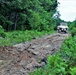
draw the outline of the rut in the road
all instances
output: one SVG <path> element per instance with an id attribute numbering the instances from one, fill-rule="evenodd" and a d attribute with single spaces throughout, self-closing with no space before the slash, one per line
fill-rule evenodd
<path id="1" fill-rule="evenodd" d="M 44 66 L 46 62 L 46 58 L 49 54 L 53 54 L 60 48 L 62 43 L 67 36 L 68 38 L 68 34 L 60 34 L 56 33 L 58 34 L 54 34 L 42 37 L 42 38 L 32 40 L 31 42 L 27 42 L 15 45 L 12 47 L 1 47 L 0 50 L 0 74 L 3 75 L 28 75 L 28 72 L 31 72 L 36 68 Z"/>

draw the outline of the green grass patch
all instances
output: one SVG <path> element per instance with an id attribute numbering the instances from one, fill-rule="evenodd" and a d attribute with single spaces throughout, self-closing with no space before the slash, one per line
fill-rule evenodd
<path id="1" fill-rule="evenodd" d="M 9 46 L 19 43 L 29 41 L 33 39 L 35 39 L 47 34 L 50 34 L 56 32 L 54 30 L 50 31 L 42 31 L 40 32 L 36 30 L 27 30 L 25 31 L 14 31 L 8 32 L 4 32 L 5 36 L 6 37 L 0 37 L 0 45 L 2 46 L 6 46 L 4 45 Z"/>

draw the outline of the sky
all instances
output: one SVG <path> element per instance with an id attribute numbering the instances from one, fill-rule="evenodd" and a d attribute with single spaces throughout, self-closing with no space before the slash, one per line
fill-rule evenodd
<path id="1" fill-rule="evenodd" d="M 61 16 L 59 17 L 63 20 L 68 21 L 74 21 L 76 18 L 76 0 L 58 0 L 59 4 L 60 3 L 58 7 L 58 11 L 60 12 Z"/>

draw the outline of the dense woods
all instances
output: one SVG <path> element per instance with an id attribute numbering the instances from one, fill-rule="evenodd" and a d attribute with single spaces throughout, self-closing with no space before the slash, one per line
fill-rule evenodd
<path id="1" fill-rule="evenodd" d="M 55 20 L 52 18 L 54 14 L 54 12 L 55 14 L 57 10 L 56 9 L 58 5 L 58 4 L 57 0 L 0 0 L 0 24 L 6 31 L 15 30 L 27 30 L 25 29 L 29 30 L 34 29 L 41 31 L 42 30 L 49 30 L 49 28 L 53 29 L 56 24 L 56 20 Z"/>

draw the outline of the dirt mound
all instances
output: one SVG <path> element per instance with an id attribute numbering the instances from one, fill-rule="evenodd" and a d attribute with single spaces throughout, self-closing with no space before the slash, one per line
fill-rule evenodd
<path id="1" fill-rule="evenodd" d="M 23 43 L 17 44 L 11 47 L 6 47 L 8 46 L 2 47 L 0 47 L 0 75 L 28 75 L 28 72 L 32 72 L 35 68 L 42 67 L 46 64 L 46 59 L 49 54 L 53 54 L 60 48 L 62 43 L 67 36 L 68 38 L 68 34 L 60 34 L 56 33 L 58 34 L 54 34 L 42 37 L 42 38 L 31 40 L 33 41 Z"/>

